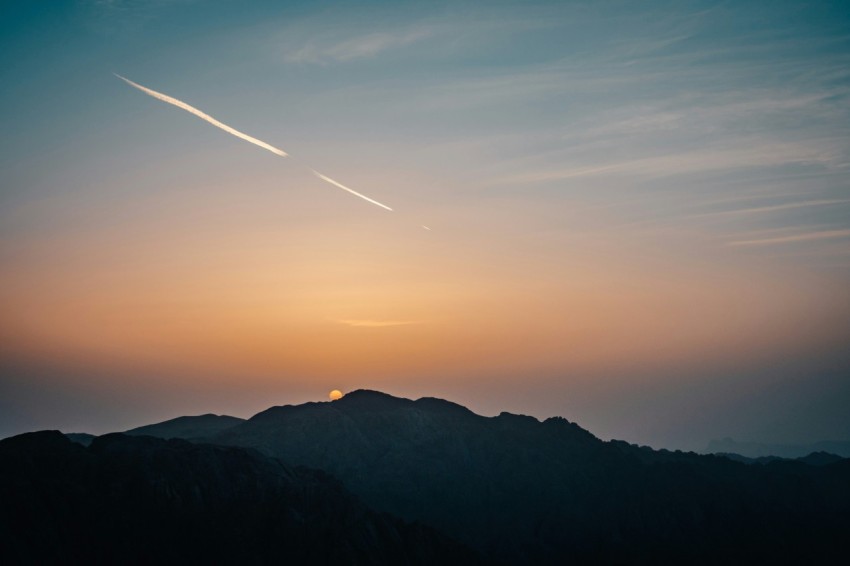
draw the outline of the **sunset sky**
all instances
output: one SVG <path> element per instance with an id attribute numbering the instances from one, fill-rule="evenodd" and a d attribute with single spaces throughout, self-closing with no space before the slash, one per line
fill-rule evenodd
<path id="1" fill-rule="evenodd" d="M 104 433 L 183 415 L 214 412 L 246 417 L 270 406 L 325 399 L 329 391 L 370 388 L 405 397 L 446 397 L 488 416 L 504 411 L 547 417 L 560 414 L 600 436 L 671 448 L 702 449 L 712 437 L 782 443 L 850 439 L 850 12 L 844 2 L 653 1 L 649 2 L 246 2 L 234 0 L 3 2 L 0 13 L 0 437 L 43 428 Z M 292 155 L 282 158 L 133 88 L 112 73 L 190 104 L 227 125 Z M 311 168 L 394 209 L 389 212 L 321 180 Z"/>

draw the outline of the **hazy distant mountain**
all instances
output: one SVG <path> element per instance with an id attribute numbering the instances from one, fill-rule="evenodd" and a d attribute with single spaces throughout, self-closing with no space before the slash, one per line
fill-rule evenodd
<path id="1" fill-rule="evenodd" d="M 604 442 L 564 418 L 537 419 L 505 413 L 493 418 L 481 417 L 461 406 L 437 399 L 406 400 L 371 391 L 356 391 L 335 402 L 274 407 L 212 438 L 216 442 L 255 448 L 291 464 L 300 464 L 329 471 L 373 508 L 431 525 L 479 550 L 488 557 L 512 563 L 613 562 L 718 562 L 809 561 L 842 546 L 841 539 L 850 527 L 850 460 L 817 467 L 797 462 L 778 462 L 762 466 L 748 466 L 723 458 L 639 448 L 622 442 Z"/>
<path id="2" fill-rule="evenodd" d="M 814 465 L 818 466 L 830 464 L 843 460 L 841 456 L 824 452 L 814 452 L 806 456 L 797 458 L 783 458 L 776 456 L 766 456 L 755 458 L 751 458 L 733 453 L 715 453 L 716 456 L 721 456 L 739 462 L 750 464 L 765 464 L 780 461 L 795 461 L 810 465 Z"/>
<path id="3" fill-rule="evenodd" d="M 96 436 L 88 433 L 63 433 L 67 438 L 72 441 L 83 446 L 89 446 L 92 442 Z"/>
<path id="4" fill-rule="evenodd" d="M 88 449 L 73 443 L 57 431 L 26 434 L 0 441 L 0 564 L 283 564 L 465 564 L 479 561 L 472 552 L 428 528 L 371 511 L 324 472 L 286 466 L 277 461 L 245 449 L 114 434 L 97 437 Z"/>
<path id="5" fill-rule="evenodd" d="M 225 415 L 205 414 L 197 416 L 183 416 L 158 423 L 139 427 L 127 431 L 123 434 L 135 436 L 150 436 L 167 439 L 176 438 L 191 440 L 211 436 L 244 422 L 244 419 Z"/>
<path id="6" fill-rule="evenodd" d="M 826 452 L 814 452 L 802 457 L 798 458 L 795 460 L 811 465 L 815 465 L 819 466 L 826 465 L 838 462 L 844 459 L 840 456 Z"/>
<path id="7" fill-rule="evenodd" d="M 850 441 L 825 441 L 808 444 L 773 444 L 753 442 L 740 442 L 728 437 L 727 438 L 711 440 L 706 449 L 706 453 L 727 453 L 738 454 L 750 458 L 756 458 L 774 456 L 785 458 L 800 458 L 815 452 L 826 452 L 850 459 Z"/>

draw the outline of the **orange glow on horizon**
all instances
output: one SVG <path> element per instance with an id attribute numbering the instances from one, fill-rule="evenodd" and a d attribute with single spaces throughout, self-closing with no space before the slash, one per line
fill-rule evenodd
<path id="1" fill-rule="evenodd" d="M 329 380 L 349 375 L 404 381 L 410 377 L 465 372 L 476 375 L 508 371 L 532 374 L 542 368 L 578 378 L 604 369 L 628 374 L 641 368 L 715 358 L 741 356 L 756 349 L 795 347 L 795 320 L 833 316 L 839 290 L 817 280 L 804 283 L 823 290 L 818 296 L 799 294 L 802 278 L 782 280 L 762 268 L 680 257 L 672 249 L 651 258 L 629 256 L 630 237 L 611 235 L 590 245 L 569 240 L 556 244 L 515 238 L 503 229 L 504 217 L 492 217 L 478 229 L 484 236 L 461 237 L 450 229 L 407 231 L 408 223 L 364 225 L 361 217 L 343 212 L 335 225 L 326 218 L 316 224 L 300 223 L 294 215 L 287 224 L 255 203 L 243 208 L 225 206 L 232 192 L 206 192 L 214 207 L 197 212 L 198 192 L 188 191 L 165 207 L 151 209 L 122 225 L 119 232 L 107 218 L 78 218 L 75 224 L 38 234 L 20 251 L 8 247 L 1 274 L 0 306 L 5 314 L 0 326 L 6 350 L 31 356 L 86 358 L 91 365 L 118 364 L 177 368 L 193 375 L 216 371 L 294 381 Z M 121 206 L 132 207 L 148 201 L 142 196 Z M 186 217 L 195 214 L 194 227 L 186 229 Z"/>

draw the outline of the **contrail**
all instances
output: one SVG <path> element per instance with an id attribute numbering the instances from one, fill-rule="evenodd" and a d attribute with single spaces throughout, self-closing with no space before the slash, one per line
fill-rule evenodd
<path id="1" fill-rule="evenodd" d="M 138 84 L 120 75 L 112 73 L 117 77 L 133 87 L 155 98 L 187 111 L 217 127 L 233 135 L 267 150 L 281 157 L 288 157 L 287 153 L 267 143 L 243 133 L 222 123 L 196 108 L 181 101 Z M 310 170 L 320 179 L 371 203 L 390 211 L 394 210 L 381 203 L 351 189 L 311 168 Z"/>
<path id="2" fill-rule="evenodd" d="M 120 75 L 113 73 L 117 77 L 133 87 L 157 99 L 173 105 L 189 112 L 215 126 L 233 135 L 267 150 L 281 157 L 287 157 L 287 153 L 267 143 L 243 133 L 217 120 L 196 108 L 177 99 L 150 89 L 136 83 Z"/>
<path id="3" fill-rule="evenodd" d="M 360 193 L 359 193 L 316 171 L 311 169 L 312 172 L 319 178 L 339 188 L 349 192 L 365 200 L 383 208 L 387 210 L 392 211 L 393 209 Z"/>

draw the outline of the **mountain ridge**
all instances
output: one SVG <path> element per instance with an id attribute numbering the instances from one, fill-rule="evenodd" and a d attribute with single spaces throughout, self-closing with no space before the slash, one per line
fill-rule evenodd
<path id="1" fill-rule="evenodd" d="M 420 521 L 461 540 L 488 557 L 502 557 L 510 563 L 558 563 L 566 553 L 582 561 L 619 561 L 632 556 L 651 556 L 655 559 L 700 561 L 697 549 L 719 561 L 741 552 L 755 561 L 767 546 L 790 536 L 802 515 L 831 533 L 832 518 L 820 520 L 809 514 L 812 505 L 793 487 L 801 483 L 808 495 L 821 501 L 830 490 L 841 491 L 840 504 L 850 510 L 849 480 L 836 463 L 816 468 L 800 462 L 773 463 L 755 468 L 720 457 L 636 447 L 620 441 L 605 442 L 562 416 L 543 420 L 504 412 L 494 417 L 482 416 L 450 402 L 432 398 L 412 400 L 360 389 L 339 400 L 274 408 L 207 439 L 215 443 L 250 447 L 285 461 L 329 471 L 373 508 L 410 520 Z M 834 544 L 817 533 L 805 534 L 812 540 Z M 818 488 L 819 480 L 830 487 Z"/>
<path id="2" fill-rule="evenodd" d="M 210 413 L 194 416 L 182 416 L 153 424 L 137 427 L 123 432 L 131 436 L 153 436 L 167 439 L 174 438 L 189 439 L 206 437 L 242 423 L 246 419 L 224 415 Z"/>
<path id="3" fill-rule="evenodd" d="M 201 438 L 191 438 L 192 443 L 242 449 L 282 463 L 287 467 L 323 470 L 371 509 L 413 524 L 424 524 L 472 549 L 487 561 L 517 564 L 602 563 L 718 563 L 722 562 L 785 563 L 826 559 L 843 548 L 843 534 L 850 529 L 850 460 L 821 455 L 801 460 L 773 460 L 752 465 L 721 456 L 642 447 L 616 440 L 604 441 L 564 417 L 542 419 L 503 412 L 496 416 L 481 416 L 460 405 L 430 396 L 412 400 L 360 389 L 335 401 L 276 406 Z"/>

